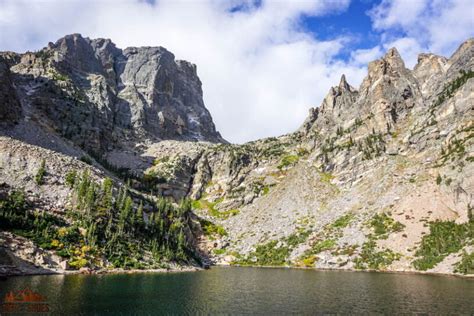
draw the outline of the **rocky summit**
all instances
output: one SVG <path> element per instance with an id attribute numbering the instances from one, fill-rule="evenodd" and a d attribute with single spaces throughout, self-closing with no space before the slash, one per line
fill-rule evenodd
<path id="1" fill-rule="evenodd" d="M 458 274 L 474 274 L 474 39 L 466 40 L 450 58 L 420 53 L 415 69 L 408 69 L 395 47 L 368 65 L 368 73 L 359 88 L 351 86 L 343 74 L 338 85 L 331 88 L 319 107 L 312 109 L 300 128 L 293 133 L 237 145 L 227 143 L 216 130 L 209 111 L 205 108 L 196 66 L 188 62 L 175 60 L 174 55 L 162 47 L 134 47 L 121 50 L 108 39 L 89 39 L 73 33 L 34 53 L 0 52 L 0 238 L 4 273 L 33 273 L 66 272 L 71 270 L 152 269 L 214 264 L 424 272 Z"/>

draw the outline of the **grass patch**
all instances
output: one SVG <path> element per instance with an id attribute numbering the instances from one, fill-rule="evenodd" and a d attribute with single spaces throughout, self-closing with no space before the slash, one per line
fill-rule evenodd
<path id="1" fill-rule="evenodd" d="M 331 184 L 331 182 L 335 177 L 329 172 L 320 172 L 320 178 L 322 182 L 326 183 Z"/>
<path id="2" fill-rule="evenodd" d="M 336 241 L 333 239 L 328 239 L 320 241 L 313 245 L 311 250 L 310 251 L 311 254 L 317 254 L 323 251 L 329 250 L 333 248 L 336 244 Z"/>
<path id="3" fill-rule="evenodd" d="M 340 217 L 330 225 L 334 228 L 343 228 L 347 227 L 354 217 L 354 214 L 350 213 Z"/>
<path id="4" fill-rule="evenodd" d="M 207 236 L 211 236 L 218 235 L 222 237 L 228 235 L 227 231 L 221 226 L 213 223 L 209 221 L 202 219 L 200 219 L 201 226 L 205 235 Z"/>
<path id="5" fill-rule="evenodd" d="M 240 209 L 232 209 L 225 211 L 221 211 L 217 210 L 216 206 L 224 200 L 224 198 L 220 198 L 212 202 L 203 199 L 191 201 L 193 202 L 191 204 L 193 209 L 202 210 L 207 210 L 208 214 L 216 218 L 225 219 L 229 218 L 230 216 L 234 216 L 240 213 Z"/>
<path id="6" fill-rule="evenodd" d="M 226 250 L 224 249 L 213 249 L 213 253 L 216 255 L 222 255 L 226 253 Z"/>
<path id="7" fill-rule="evenodd" d="M 283 157 L 280 163 L 277 168 L 280 170 L 281 170 L 290 166 L 294 166 L 298 162 L 300 157 L 297 155 L 288 155 L 284 157 Z"/>

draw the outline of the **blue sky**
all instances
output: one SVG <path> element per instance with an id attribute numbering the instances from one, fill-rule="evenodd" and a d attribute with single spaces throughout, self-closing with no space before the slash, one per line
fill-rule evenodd
<path id="1" fill-rule="evenodd" d="M 352 38 L 350 45 L 346 46 L 338 57 L 345 59 L 350 58 L 350 52 L 354 49 L 368 49 L 377 45 L 380 40 L 380 33 L 372 31 L 372 24 L 368 13 L 372 8 L 380 3 L 380 1 L 352 1 L 346 10 L 334 12 L 324 16 L 312 17 L 304 16 L 302 22 L 303 26 L 317 38 L 323 40 L 331 40 L 338 37 L 343 33 Z"/>
<path id="2" fill-rule="evenodd" d="M 468 0 L 251 0 L 0 0 L 0 49 L 20 52 L 39 49 L 67 34 L 78 33 L 91 38 L 110 38 L 120 48 L 131 46 L 163 46 L 175 54 L 177 59 L 184 59 L 195 63 L 203 85 L 205 103 L 212 115 L 218 129 L 227 140 L 239 143 L 263 137 L 275 136 L 293 131 L 304 121 L 310 107 L 319 106 L 331 86 L 337 85 L 342 73 L 356 89 L 367 74 L 367 63 L 381 57 L 391 46 L 398 49 L 408 68 L 414 67 L 419 53 L 430 52 L 449 57 L 461 43 L 474 35 L 474 1 Z"/>

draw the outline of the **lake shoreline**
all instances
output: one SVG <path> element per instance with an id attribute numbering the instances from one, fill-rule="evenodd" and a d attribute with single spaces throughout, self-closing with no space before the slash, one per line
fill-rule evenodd
<path id="1" fill-rule="evenodd" d="M 146 269 L 133 269 L 127 270 L 119 268 L 120 269 L 101 269 L 97 270 L 89 269 L 72 270 L 58 271 L 52 270 L 37 272 L 13 272 L 4 271 L 3 273 L 0 273 L 0 279 L 3 279 L 11 277 L 32 276 L 51 275 L 95 275 L 118 274 L 134 274 L 157 273 L 172 273 L 195 272 L 204 270 L 204 268 L 196 267 L 180 267 L 176 268 Z"/>
<path id="2" fill-rule="evenodd" d="M 87 269 L 76 270 L 54 271 L 54 270 L 42 272 L 22 273 L 6 273 L 0 274 L 0 279 L 4 279 L 9 277 L 26 276 L 51 275 L 97 275 L 142 274 L 157 274 L 178 273 L 203 271 L 207 269 L 200 267 L 174 267 L 176 268 L 146 269 L 135 269 L 127 270 L 119 268 L 117 269 L 101 269 L 97 270 Z M 362 272 L 370 273 L 371 272 L 390 274 L 421 275 L 441 276 L 448 277 L 454 277 L 474 280 L 474 275 L 470 274 L 466 275 L 454 273 L 441 273 L 437 272 L 415 271 L 387 270 L 365 270 L 329 268 L 289 267 L 291 266 L 265 266 L 243 265 L 225 265 L 217 264 L 210 267 L 227 268 L 237 267 L 244 268 L 284 269 L 320 271 Z"/>
<path id="3" fill-rule="evenodd" d="M 435 272 L 417 271 L 395 270 L 376 270 L 370 269 L 362 270 L 343 268 L 313 268 L 309 267 L 287 266 L 269 266 L 247 265 L 236 265 L 218 264 L 214 266 L 223 267 L 250 267 L 254 268 L 277 269 L 294 269 L 301 270 L 324 271 L 333 271 L 356 272 L 370 272 L 383 273 L 398 274 L 421 275 L 443 276 L 454 277 L 458 277 L 468 279 L 474 279 L 474 274 L 470 274 L 448 273 Z"/>

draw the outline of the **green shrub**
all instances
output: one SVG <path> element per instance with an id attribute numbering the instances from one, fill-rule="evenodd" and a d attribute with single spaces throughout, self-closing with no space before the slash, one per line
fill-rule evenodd
<path id="1" fill-rule="evenodd" d="M 70 170 L 66 175 L 65 179 L 65 183 L 71 188 L 74 186 L 77 175 L 77 174 L 76 170 Z"/>
<path id="2" fill-rule="evenodd" d="M 35 176 L 35 182 L 39 185 L 45 184 L 44 183 L 44 177 L 46 174 L 46 161 L 43 159 L 41 163 L 40 167 L 37 172 Z"/>
<path id="3" fill-rule="evenodd" d="M 87 259 L 83 258 L 74 258 L 73 260 L 69 261 L 69 265 L 74 269 L 79 269 L 85 267 L 88 263 Z"/>
<path id="4" fill-rule="evenodd" d="M 292 234 L 285 238 L 284 239 L 284 240 L 289 247 L 293 248 L 302 243 L 305 242 L 309 235 L 310 235 L 311 231 L 307 230 L 308 231 L 302 231 Z"/>
<path id="5" fill-rule="evenodd" d="M 254 252 L 249 253 L 246 257 L 239 257 L 233 264 L 247 265 L 268 266 L 280 266 L 289 264 L 288 258 L 292 250 L 298 245 L 306 241 L 311 231 L 305 231 L 300 229 L 300 230 L 286 237 L 279 240 L 274 240 L 257 246 Z"/>
<path id="6" fill-rule="evenodd" d="M 474 238 L 474 223 L 457 224 L 453 221 L 436 221 L 430 223 L 430 234 L 423 236 L 420 247 L 414 255 L 420 257 L 413 262 L 414 267 L 419 270 L 427 270 L 432 268 L 450 254 L 457 252 L 466 244 L 467 240 Z"/>
<path id="7" fill-rule="evenodd" d="M 268 194 L 270 190 L 269 186 L 264 186 L 262 190 L 263 190 L 263 196 L 267 195 Z"/>
<path id="8" fill-rule="evenodd" d="M 306 267 L 313 267 L 318 258 L 315 255 L 311 255 L 301 260 L 302 265 Z"/>
<path id="9" fill-rule="evenodd" d="M 290 248 L 286 246 L 282 245 L 279 247 L 277 247 L 279 241 L 275 240 L 262 245 L 257 246 L 255 251 L 253 253 L 249 254 L 248 258 L 252 258 L 251 263 L 262 266 L 279 266 L 287 264 L 287 258 L 290 253 Z"/>
<path id="10" fill-rule="evenodd" d="M 355 263 L 355 269 L 372 269 L 377 270 L 385 268 L 390 265 L 394 261 L 400 259 L 401 255 L 397 253 L 395 253 L 391 250 L 387 249 L 380 251 L 376 251 L 376 241 L 371 237 L 369 237 L 369 241 L 365 242 L 362 247 L 362 251 L 360 257 L 356 258 Z"/>
<path id="11" fill-rule="evenodd" d="M 405 226 L 384 213 L 374 215 L 370 222 L 370 224 L 374 230 L 375 235 L 381 238 L 387 238 L 389 234 L 395 232 L 399 232 L 403 230 Z"/>
<path id="12" fill-rule="evenodd" d="M 469 254 L 465 251 L 463 251 L 462 258 L 455 266 L 455 268 L 454 272 L 464 274 L 473 274 L 474 272 L 474 252 Z"/>

